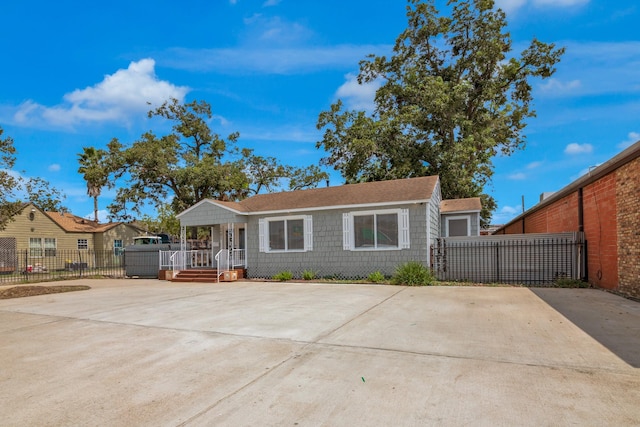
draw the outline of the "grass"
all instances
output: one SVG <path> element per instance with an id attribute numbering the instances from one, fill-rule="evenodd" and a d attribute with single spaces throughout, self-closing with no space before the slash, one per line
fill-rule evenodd
<path id="1" fill-rule="evenodd" d="M 30 286 L 26 285 L 24 286 L 16 286 L 6 289 L 0 290 L 0 299 L 7 299 L 24 297 L 51 294 L 62 293 L 92 289 L 88 286 L 81 285 L 41 286 Z"/>

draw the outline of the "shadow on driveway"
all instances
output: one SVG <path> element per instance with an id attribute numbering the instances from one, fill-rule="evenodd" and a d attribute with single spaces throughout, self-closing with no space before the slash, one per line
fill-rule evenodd
<path id="1" fill-rule="evenodd" d="M 592 289 L 531 288 L 531 291 L 561 314 L 631 366 L 635 368 L 640 368 L 640 303 L 603 291 Z"/>

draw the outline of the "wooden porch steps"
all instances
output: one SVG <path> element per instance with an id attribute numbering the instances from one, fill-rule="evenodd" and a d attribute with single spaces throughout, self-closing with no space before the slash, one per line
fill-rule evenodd
<path id="1" fill-rule="evenodd" d="M 218 277 L 217 270 L 213 269 L 192 269 L 186 270 L 179 271 L 175 277 L 170 280 L 173 282 L 193 282 L 214 283 L 218 283 Z"/>
<path id="2" fill-rule="evenodd" d="M 216 269 L 190 269 L 188 270 L 182 270 L 177 273 L 176 277 L 171 279 L 172 282 L 192 282 L 211 283 L 215 283 L 219 282 L 218 277 L 218 273 Z M 243 278 L 245 272 L 241 269 L 236 269 L 237 277 L 239 279 Z"/>

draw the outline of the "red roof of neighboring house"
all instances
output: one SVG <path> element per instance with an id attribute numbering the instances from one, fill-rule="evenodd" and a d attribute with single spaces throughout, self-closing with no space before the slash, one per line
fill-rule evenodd
<path id="1" fill-rule="evenodd" d="M 104 232 L 123 223 L 122 222 L 98 223 L 92 220 L 87 219 L 68 213 L 46 211 L 44 213 L 66 231 L 69 232 L 82 232 L 87 233 Z"/>

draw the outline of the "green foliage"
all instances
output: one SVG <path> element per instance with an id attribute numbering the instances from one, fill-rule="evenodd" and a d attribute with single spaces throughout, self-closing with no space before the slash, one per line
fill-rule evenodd
<path id="1" fill-rule="evenodd" d="M 436 9 L 434 0 L 408 0 L 408 27 L 397 38 L 392 57 L 370 55 L 360 63 L 359 83 L 381 83 L 375 98 L 376 110 L 372 113 L 345 110 L 340 99 L 318 118 L 317 127 L 324 130 L 323 139 L 316 144 L 329 153 L 321 162 L 339 171 L 348 183 L 404 178 L 415 176 L 440 175 L 442 198 L 482 197 L 485 205 L 481 216 L 486 223 L 496 202 L 483 192 L 493 173 L 493 157 L 500 153 L 507 156 L 525 145 L 524 129 L 527 119 L 534 117 L 530 79 L 551 77 L 565 49 L 534 40 L 518 55 L 513 52 L 505 14 L 490 0 L 449 1 L 446 16 Z"/>
<path id="2" fill-rule="evenodd" d="M 380 272 L 378 271 L 374 271 L 376 272 L 371 273 L 367 278 L 368 281 L 374 283 L 379 283 L 384 281 L 385 280 L 385 276 Z"/>
<path id="3" fill-rule="evenodd" d="M 314 271 L 310 270 L 305 270 L 302 274 L 302 278 L 305 280 L 312 280 L 316 277 L 316 273 Z"/>
<path id="4" fill-rule="evenodd" d="M 158 205 L 157 217 L 153 218 L 148 215 L 143 215 L 139 222 L 143 224 L 148 232 L 156 234 L 165 233 L 175 237 L 180 236 L 180 225 L 179 221 L 176 217 L 175 213 L 171 210 L 171 206 L 167 204 Z"/>
<path id="5" fill-rule="evenodd" d="M 80 172 L 84 174 L 90 192 L 96 202 L 102 186 L 114 187 L 117 180 L 125 181 L 119 186 L 114 202 L 108 207 L 111 219 L 130 220 L 149 202 L 159 210 L 170 199 L 171 212 L 178 213 L 206 198 L 229 201 L 239 200 L 262 191 L 272 191 L 281 187 L 284 181 L 289 181 L 289 187 L 302 188 L 313 187 L 328 176 L 317 167 L 299 168 L 280 165 L 276 158 L 256 156 L 251 149 L 240 149 L 235 146 L 240 134 L 234 132 L 224 138 L 212 131 L 209 125 L 213 116 L 210 105 L 202 100 L 181 104 L 174 98 L 148 113 L 155 123 L 166 121 L 172 125 L 170 133 L 159 135 L 151 131 L 145 133 L 137 140 L 127 147 L 114 138 L 108 145 L 108 151 L 87 148 L 78 156 L 81 163 Z"/>
<path id="6" fill-rule="evenodd" d="M 419 262 L 412 261 L 403 264 L 399 266 L 391 280 L 392 283 L 396 285 L 421 286 L 432 285 L 435 279 L 430 270 Z"/>
<path id="7" fill-rule="evenodd" d="M 589 283 L 584 282 L 578 279 L 564 278 L 559 278 L 554 281 L 553 286 L 560 288 L 586 288 L 590 287 Z"/>
<path id="8" fill-rule="evenodd" d="M 65 199 L 65 197 L 59 190 L 54 187 L 47 181 L 38 177 L 32 177 L 22 181 L 22 187 L 27 195 L 29 202 L 33 203 L 41 209 L 45 211 L 60 212 L 68 212 L 68 208 L 64 207 L 61 201 Z"/>
<path id="9" fill-rule="evenodd" d="M 292 279 L 293 277 L 293 273 L 290 271 L 282 271 L 273 276 L 274 281 L 275 280 L 282 281 L 287 281 Z"/>
<path id="10" fill-rule="evenodd" d="M 49 211 L 59 211 L 64 212 L 68 211 L 62 204 L 64 197 L 60 191 L 51 186 L 49 182 L 39 177 L 24 178 L 20 173 L 12 172 L 16 159 L 16 152 L 13 139 L 9 137 L 2 138 L 4 131 L 0 127 L 0 230 L 4 229 L 13 216 L 26 201 L 32 202 L 41 209 Z"/>
<path id="11" fill-rule="evenodd" d="M 83 152 L 78 155 L 79 168 L 78 172 L 82 174 L 87 186 L 87 194 L 94 199 L 94 219 L 98 222 L 98 197 L 100 196 L 102 188 L 108 184 L 108 176 L 110 169 L 106 159 L 107 151 L 100 149 L 96 149 L 92 147 L 83 147 Z"/>
<path id="12" fill-rule="evenodd" d="M 7 223 L 11 220 L 12 216 L 21 204 L 11 198 L 16 194 L 14 192 L 17 186 L 17 178 L 8 172 L 13 168 L 16 160 L 15 155 L 16 151 L 11 137 L 2 138 L 4 131 L 0 126 L 0 230 L 4 229 Z"/>

